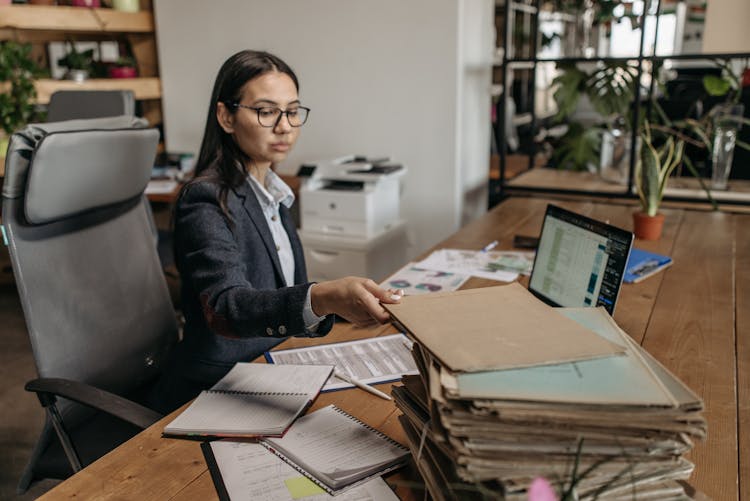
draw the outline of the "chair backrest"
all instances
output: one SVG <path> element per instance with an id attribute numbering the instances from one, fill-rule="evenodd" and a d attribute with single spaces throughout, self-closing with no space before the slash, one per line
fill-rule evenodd
<path id="1" fill-rule="evenodd" d="M 47 111 L 47 122 L 54 122 L 70 120 L 100 118 L 124 115 L 135 116 L 135 100 L 133 92 L 128 90 L 63 90 L 52 93 Z"/>
<path id="2" fill-rule="evenodd" d="M 2 192 L 2 221 L 39 376 L 66 378 L 84 382 L 124 395 L 154 377 L 177 335 L 175 316 L 153 238 L 151 216 L 142 195 L 150 176 L 159 132 L 143 127 L 145 120 L 123 116 L 114 118 L 62 122 L 31 125 L 11 137 L 6 160 L 6 177 Z"/>

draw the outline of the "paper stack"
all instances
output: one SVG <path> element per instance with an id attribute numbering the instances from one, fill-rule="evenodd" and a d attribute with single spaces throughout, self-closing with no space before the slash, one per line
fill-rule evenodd
<path id="1" fill-rule="evenodd" d="M 518 284 L 435 295 L 404 298 L 401 304 L 387 306 L 395 318 L 416 341 L 412 351 L 421 375 L 404 378 L 404 386 L 393 389 L 395 401 L 404 414 L 400 418 L 416 463 L 432 496 L 437 500 L 480 497 L 488 492 L 504 494 L 508 499 L 524 499 L 532 479 L 541 476 L 565 490 L 575 479 L 578 498 L 639 499 L 682 499 L 686 497 L 678 479 L 688 479 L 694 465 L 682 457 L 706 432 L 702 401 L 696 395 L 625 334 L 602 308 L 552 309 L 539 302 Z"/>

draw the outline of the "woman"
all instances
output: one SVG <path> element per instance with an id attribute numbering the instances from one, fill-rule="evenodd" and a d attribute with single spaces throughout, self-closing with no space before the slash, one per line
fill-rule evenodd
<path id="1" fill-rule="evenodd" d="M 380 289 L 372 280 L 353 277 L 314 284 L 308 283 L 301 245 L 288 209 L 294 199 L 291 189 L 272 171 L 273 165 L 283 160 L 295 142 L 309 112 L 299 101 L 297 78 L 289 66 L 272 54 L 247 50 L 235 54 L 224 63 L 217 75 L 194 179 L 185 186 L 177 203 L 174 228 L 176 261 L 181 277 L 183 311 L 185 318 L 184 338 L 175 349 L 158 388 L 155 406 L 167 413 L 215 383 L 238 361 L 250 361 L 290 336 L 321 336 L 330 332 L 334 313 L 358 325 L 387 321 L 389 317 L 380 304 L 397 302 L 400 298 L 398 292 Z"/>

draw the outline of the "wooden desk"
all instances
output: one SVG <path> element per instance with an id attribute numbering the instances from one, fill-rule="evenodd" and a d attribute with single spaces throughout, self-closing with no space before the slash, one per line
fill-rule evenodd
<path id="1" fill-rule="evenodd" d="M 664 237 L 658 242 L 635 242 L 638 247 L 670 255 L 675 259 L 672 267 L 638 284 L 624 285 L 615 318 L 620 326 L 699 394 L 705 401 L 708 424 L 708 440 L 696 445 L 689 458 L 697 465 L 690 484 L 716 500 L 750 499 L 750 340 L 750 215 L 668 209 Z M 43 499 L 73 498 L 84 499 L 215 499 L 216 495 L 197 442 L 160 438 L 161 431 L 168 417 L 50 491 Z M 489 241 L 498 240 L 501 248 L 509 248 L 514 234 L 532 235 L 539 232 L 546 201 L 536 198 L 511 198 L 441 243 L 439 247 L 480 248 Z M 404 439 L 393 404 L 356 389 L 320 395 L 313 408 L 335 403 L 364 421 L 400 441 Z M 630 229 L 632 207 L 588 202 L 565 202 L 559 205 Z M 395 331 L 390 325 L 364 330 L 338 324 L 330 335 L 320 340 L 290 339 L 283 348 L 387 334 Z M 410 492 L 402 485 L 396 492 L 410 499 L 422 499 L 422 492 Z M 495 285 L 492 281 L 471 278 L 467 287 Z M 390 483 L 397 481 L 409 472 L 387 478 Z M 380 385 L 387 392 L 389 385 Z"/>

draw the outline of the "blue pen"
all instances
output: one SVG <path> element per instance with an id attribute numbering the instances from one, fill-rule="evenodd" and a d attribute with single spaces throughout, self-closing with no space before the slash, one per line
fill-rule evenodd
<path id="1" fill-rule="evenodd" d="M 488 252 L 495 248 L 498 244 L 498 242 L 499 241 L 495 240 L 483 247 L 481 251 L 482 252 Z"/>

